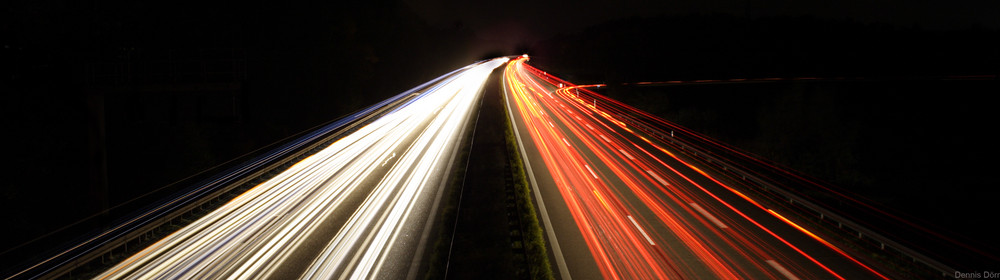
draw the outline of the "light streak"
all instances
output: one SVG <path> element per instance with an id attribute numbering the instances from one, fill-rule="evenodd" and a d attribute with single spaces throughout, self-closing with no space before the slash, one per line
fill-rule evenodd
<path id="1" fill-rule="evenodd" d="M 845 278 L 813 255 L 833 253 L 828 251 L 806 251 L 790 241 L 800 242 L 803 238 L 790 239 L 783 236 L 802 229 L 783 228 L 779 231 L 765 226 L 785 222 L 765 215 L 759 203 L 714 178 L 712 173 L 692 164 L 660 144 L 667 137 L 648 134 L 649 129 L 634 123 L 624 105 L 584 89 L 596 85 L 578 86 L 528 66 L 521 59 L 510 62 L 504 72 L 504 87 L 512 117 L 530 133 L 519 135 L 519 141 L 531 141 L 558 192 L 604 278 L 774 278 L 784 274 L 778 269 L 759 260 L 780 260 L 790 268 L 781 267 L 789 273 L 794 272 L 805 278 Z M 838 263 L 853 263 L 863 270 L 869 268 L 846 254 L 847 260 Z M 722 198 L 750 201 L 735 206 Z M 711 190 L 732 191 L 722 197 Z M 722 209 L 724 212 L 710 212 L 706 209 Z M 754 212 L 753 219 L 746 211 Z M 758 220 L 766 217 L 767 223 Z"/>
<path id="2" fill-rule="evenodd" d="M 565 145 L 563 129 L 569 129 L 573 135 L 583 134 L 585 124 L 570 125 L 566 120 L 584 115 L 566 113 L 576 108 L 554 100 L 563 96 L 556 94 L 551 98 L 538 98 L 527 92 L 546 92 L 540 85 L 533 79 L 521 76 L 525 73 L 516 70 L 521 65 L 516 61 L 508 65 L 504 73 L 507 84 L 505 88 L 513 101 L 511 109 L 519 112 L 530 136 L 534 141 L 570 211 L 595 259 L 602 276 L 609 279 L 624 278 L 682 278 L 676 267 L 687 267 L 690 261 L 680 266 L 671 263 L 678 261 L 665 258 L 659 247 L 650 247 L 651 242 L 656 245 L 654 238 L 642 227 L 635 227 L 640 221 L 634 217 L 630 218 L 620 214 L 627 205 L 616 197 L 611 199 L 603 194 L 609 187 L 604 180 L 599 180 L 593 167 L 579 152 L 582 146 L 597 153 L 597 157 L 608 160 L 614 155 L 593 147 L 602 144 L 588 137 L 577 137 L 582 143 L 574 146 Z M 657 215 L 669 220 L 670 227 L 679 231 L 678 235 L 693 247 L 692 253 L 700 260 L 697 269 L 722 278 L 734 277 L 733 272 L 723 265 L 718 255 L 696 241 L 700 237 L 684 229 L 681 222 L 668 216 L 670 211 L 657 206 Z M 563 121 L 567 128 L 536 124 L 549 122 L 538 112 L 543 112 L 554 121 Z M 610 165 L 611 170 L 618 178 L 626 171 L 615 165 Z M 605 143 L 614 144 L 612 140 L 604 135 L 598 135 Z M 643 192 L 644 199 L 650 200 L 654 198 Z M 520 84 L 528 85 L 527 89 L 516 86 Z M 552 107 L 564 109 L 551 111 Z M 582 119 L 592 124 L 593 120 Z M 595 212 L 599 208 L 607 211 Z M 637 182 L 631 186 L 639 187 Z"/>
<path id="3" fill-rule="evenodd" d="M 159 279 L 220 278 L 239 279 L 289 277 L 316 278 L 396 278 L 400 275 L 380 275 L 388 267 L 409 265 L 409 259 L 398 259 L 402 251 L 409 251 L 403 244 L 422 242 L 414 237 L 401 241 L 401 233 L 411 225 L 425 221 L 414 209 L 430 207 L 425 203 L 440 184 L 450 157 L 480 95 L 481 89 L 491 71 L 506 62 L 505 58 L 470 65 L 435 84 L 426 86 L 413 100 L 336 141 L 326 148 L 295 164 L 285 171 L 266 181 L 103 273 L 97 279 Z M 273 275 L 286 262 L 304 258 L 293 254 L 298 247 L 315 238 L 328 241 L 315 258 L 303 276 Z M 330 226 L 331 221 L 340 223 L 333 237 L 315 234 Z M 334 213 L 354 213 L 339 216 Z"/>

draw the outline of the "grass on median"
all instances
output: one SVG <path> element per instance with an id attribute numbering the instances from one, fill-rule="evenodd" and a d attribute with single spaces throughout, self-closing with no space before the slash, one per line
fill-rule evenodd
<path id="1" fill-rule="evenodd" d="M 547 249 L 540 225 L 535 210 L 531 194 L 531 188 L 528 182 L 519 148 L 518 149 L 517 140 L 514 136 L 512 124 L 509 114 L 505 114 L 506 124 L 505 130 L 507 150 L 509 153 L 510 166 L 512 170 L 516 198 L 518 201 L 518 211 L 521 216 L 521 221 L 525 222 L 524 233 L 526 238 L 525 253 L 528 259 L 530 279 L 554 279 L 548 257 Z M 509 110 L 505 104 L 505 110 Z"/>

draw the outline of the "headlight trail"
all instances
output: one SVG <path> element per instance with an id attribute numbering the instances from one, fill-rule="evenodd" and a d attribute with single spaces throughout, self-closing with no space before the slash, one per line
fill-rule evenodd
<path id="1" fill-rule="evenodd" d="M 223 206 L 143 250 L 100 275 L 97 279 L 165 279 L 220 278 L 239 279 L 262 278 L 347 278 L 404 277 L 420 237 L 419 231 L 427 217 L 433 196 L 441 186 L 461 134 L 470 119 L 473 106 L 481 96 L 481 89 L 492 70 L 506 63 L 506 57 L 470 65 L 437 83 L 426 87 L 415 99 L 339 140 L 271 179 L 251 189 Z M 318 245 L 318 254 L 309 255 L 301 248 Z M 325 229 L 333 234 L 327 235 L 316 234 Z"/>
<path id="2" fill-rule="evenodd" d="M 546 205 L 557 204 L 553 212 L 560 216 L 548 218 L 559 223 L 573 225 L 555 226 L 559 242 L 566 240 L 581 240 L 590 254 L 574 254 L 565 260 L 568 274 L 563 277 L 584 278 L 594 277 L 580 272 L 594 265 L 600 277 L 606 279 L 705 279 L 772 278 L 830 279 L 885 278 L 882 274 L 815 235 L 801 231 L 800 227 L 742 195 L 679 156 L 648 138 L 595 100 L 580 98 L 575 91 L 578 87 L 525 64 L 526 58 L 520 58 L 509 63 L 504 72 L 504 88 L 509 110 L 528 158 L 535 170 L 527 170 L 546 180 L 538 180 L 538 189 Z"/>

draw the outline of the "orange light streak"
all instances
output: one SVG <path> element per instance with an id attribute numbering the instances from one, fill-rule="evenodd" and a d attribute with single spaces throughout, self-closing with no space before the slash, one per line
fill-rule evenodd
<path id="1" fill-rule="evenodd" d="M 762 274 L 772 277 L 780 277 L 773 268 L 774 256 L 786 253 L 762 244 L 766 242 L 750 229 L 760 230 L 789 248 L 829 275 L 822 277 L 845 278 L 815 258 L 662 160 L 647 149 L 628 139 L 635 139 L 679 162 L 687 168 L 728 190 L 760 209 L 768 210 L 746 195 L 732 188 L 638 132 L 646 128 L 625 123 L 616 110 L 625 105 L 592 93 L 585 88 L 605 85 L 575 85 L 524 64 L 524 59 L 512 60 L 504 71 L 505 87 L 513 105 L 510 110 L 517 112 L 542 158 L 547 171 L 551 174 L 604 278 L 681 278 L 685 277 L 730 279 Z M 773 212 L 769 213 L 876 275 L 884 277 L 824 240 Z M 717 209 L 705 205 L 709 201 L 736 214 L 751 225 L 726 222 L 711 213 Z M 783 262 L 795 273 L 804 276 L 813 273 L 791 262 Z M 661 230 L 645 231 L 640 224 L 657 224 Z M 746 259 L 756 260 L 750 265 L 736 264 Z M 696 261 L 676 256 L 694 256 Z M 698 197 L 705 194 L 708 199 Z"/>

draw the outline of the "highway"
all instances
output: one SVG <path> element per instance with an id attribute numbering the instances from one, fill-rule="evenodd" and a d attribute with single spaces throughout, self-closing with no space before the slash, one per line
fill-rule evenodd
<path id="1" fill-rule="evenodd" d="M 473 108 L 480 98 L 482 87 L 491 72 L 505 63 L 508 58 L 499 58 L 470 65 L 416 91 L 414 98 L 269 180 L 251 189 L 214 211 L 130 257 L 97 277 L 101 279 L 158 279 L 339 278 L 377 278 L 400 279 L 417 277 L 426 251 L 429 227 L 436 215 L 444 182 L 453 162 L 458 144 L 472 116 Z"/>
<path id="2" fill-rule="evenodd" d="M 554 270 L 563 279 L 890 279 L 892 275 L 875 267 L 870 261 L 850 254 L 822 234 L 802 226 L 792 215 L 768 207 L 726 183 L 724 177 L 698 165 L 683 153 L 654 140 L 623 119 L 605 109 L 600 101 L 581 97 L 575 92 L 577 87 L 526 64 L 527 56 L 511 61 L 505 68 L 503 77 L 504 97 L 526 165 L 541 218 L 552 252 Z"/>

